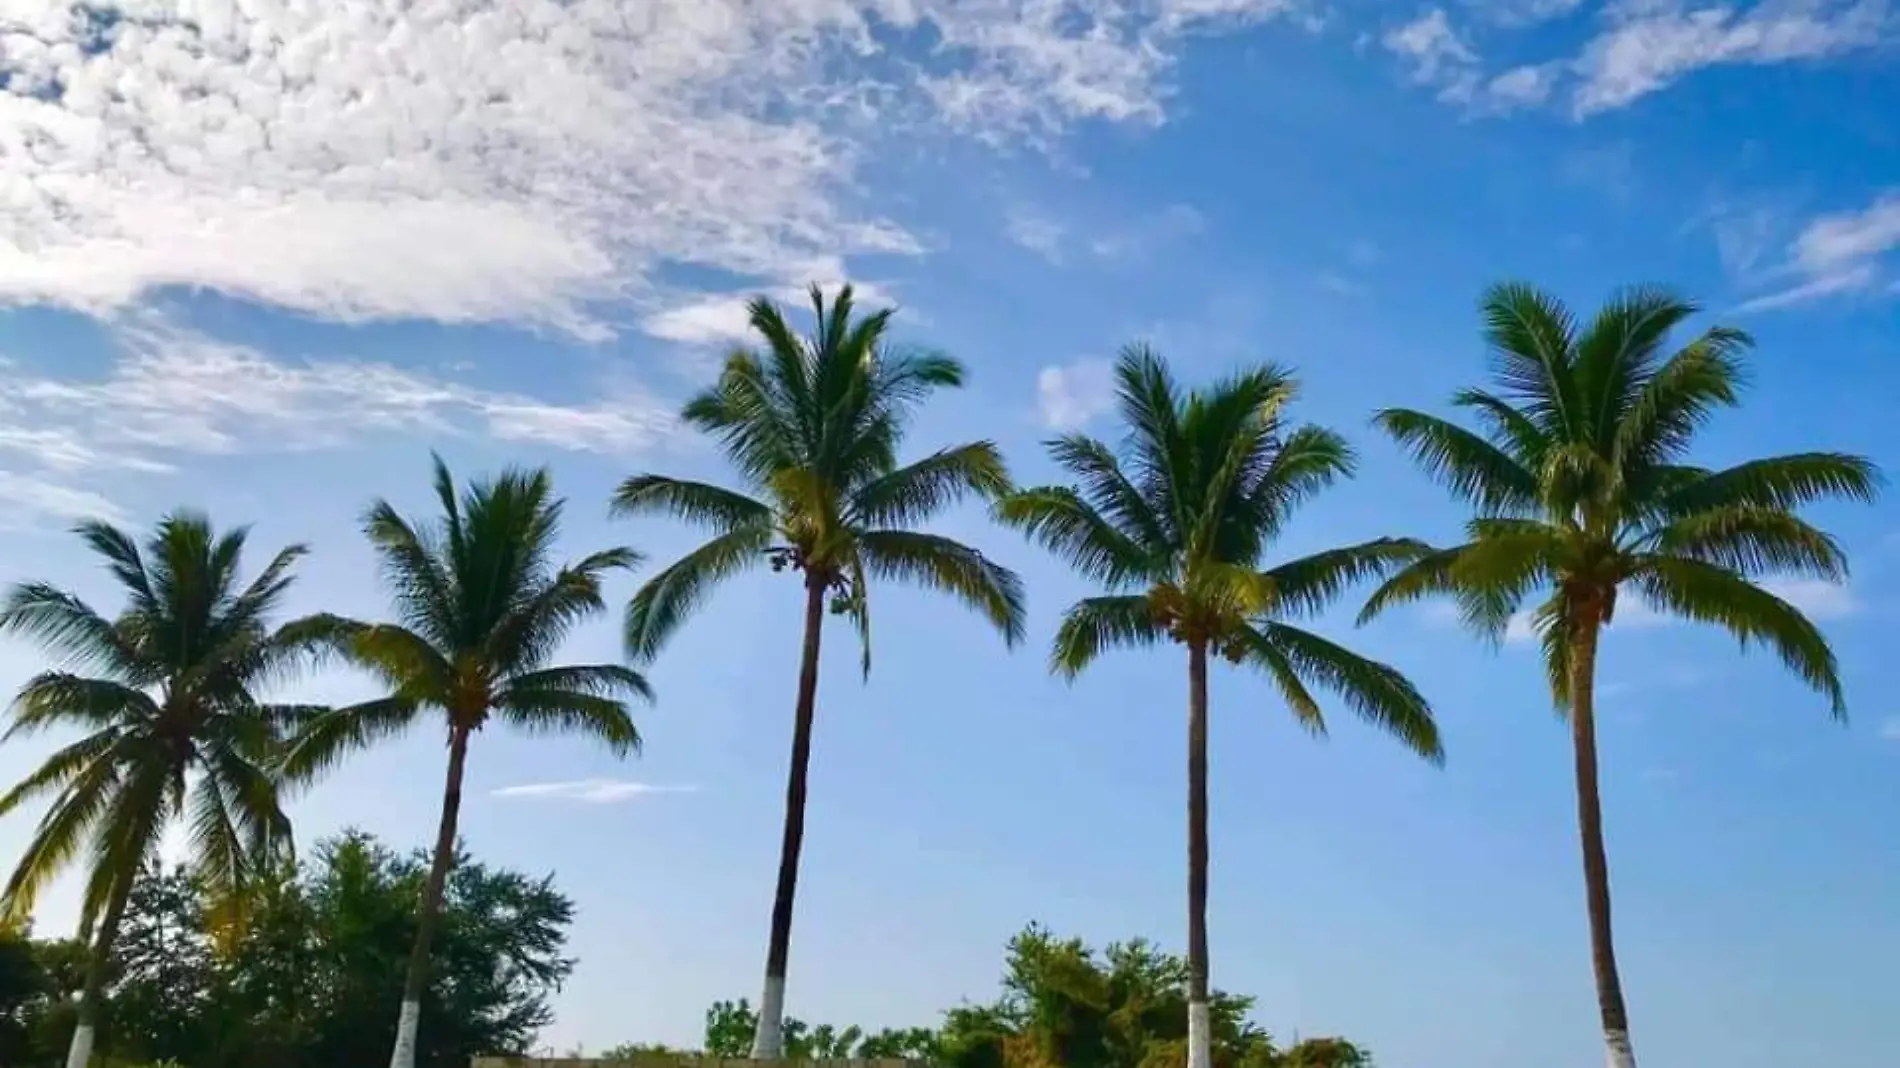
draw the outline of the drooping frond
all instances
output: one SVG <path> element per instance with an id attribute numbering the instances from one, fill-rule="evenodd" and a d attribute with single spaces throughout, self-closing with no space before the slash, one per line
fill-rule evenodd
<path id="1" fill-rule="evenodd" d="M 744 569 L 764 562 L 764 552 L 771 544 L 773 532 L 769 526 L 744 527 L 713 538 L 648 580 L 629 602 L 624 625 L 624 642 L 628 655 L 637 662 L 650 662 L 665 642 L 717 583 Z"/>
<path id="2" fill-rule="evenodd" d="M 1311 632 L 1282 623 L 1264 621 L 1243 633 L 1248 652 L 1272 649 L 1302 682 L 1334 693 L 1362 720 L 1395 736 L 1420 755 L 1438 764 L 1445 758 L 1437 729 L 1429 704 L 1409 680 L 1396 669 L 1364 657 Z"/>
<path id="3" fill-rule="evenodd" d="M 1745 462 L 1688 482 L 1668 495 L 1661 505 L 1665 515 L 1682 515 L 1734 506 L 1790 510 L 1823 500 L 1840 498 L 1871 504 L 1884 482 L 1875 464 L 1863 457 L 1840 453 L 1814 452 L 1779 456 Z"/>
<path id="4" fill-rule="evenodd" d="M 423 706 L 404 697 L 382 697 L 349 706 L 332 709 L 309 718 L 287 747 L 275 771 L 287 783 L 300 786 L 311 783 L 334 768 L 345 758 L 370 748 L 380 741 L 395 737 L 409 729 L 419 717 Z"/>
<path id="5" fill-rule="evenodd" d="M 847 507 L 848 521 L 868 528 L 907 527 L 925 521 L 969 495 L 992 501 L 1007 492 L 1011 483 L 998 448 L 991 442 L 981 441 L 938 451 L 912 464 L 881 474 L 857 489 Z"/>
<path id="6" fill-rule="evenodd" d="M 995 505 L 994 514 L 999 522 L 1023 531 L 1033 541 L 1060 557 L 1084 576 L 1111 589 L 1162 577 L 1169 562 L 1166 556 L 1155 557 L 1152 550 L 1131 539 L 1071 489 L 1064 487 L 1042 487 L 1013 493 Z"/>
<path id="7" fill-rule="evenodd" d="M 612 503 L 613 514 L 621 516 L 663 514 L 724 532 L 741 527 L 768 523 L 772 517 L 770 507 L 741 493 L 708 484 L 670 478 L 654 474 L 630 476 L 619 486 Z"/>
<path id="8" fill-rule="evenodd" d="M 495 704 L 494 714 L 515 729 L 531 734 L 584 735 L 602 743 L 617 757 L 640 751 L 641 737 L 625 702 L 581 691 L 566 691 L 548 686 L 512 688 Z"/>
<path id="9" fill-rule="evenodd" d="M 88 770 L 101 763 L 109 767 L 116 750 L 125 742 L 126 734 L 122 729 L 108 728 L 88 735 L 56 751 L 31 773 L 0 798 L 0 818 L 7 816 L 24 804 L 66 787 L 70 782 L 84 777 Z"/>
<path id="10" fill-rule="evenodd" d="M 859 556 L 871 578 L 899 581 L 950 594 L 985 617 L 1002 635 L 1011 647 L 1022 639 L 1024 628 L 1024 595 L 1020 577 L 974 549 L 943 536 L 900 530 L 876 530 L 862 532 L 857 539 Z"/>
<path id="11" fill-rule="evenodd" d="M 107 729 L 118 725 L 154 722 L 159 716 L 159 709 L 147 694 L 111 680 L 96 679 L 60 672 L 46 672 L 31 678 L 15 698 L 11 724 L 0 741 L 32 734 L 51 727 L 76 727 L 89 730 Z"/>
<path id="12" fill-rule="evenodd" d="M 364 530 L 379 558 L 382 581 L 396 601 L 397 613 L 406 625 L 419 631 L 434 643 L 452 643 L 459 596 L 452 573 L 453 561 L 444 558 L 460 540 L 452 532 L 459 529 L 459 520 L 450 519 L 451 536 L 440 540 L 416 529 L 387 502 L 378 501 L 365 513 Z M 448 499 L 454 503 L 452 490 Z"/>
<path id="13" fill-rule="evenodd" d="M 758 356 L 744 350 L 729 354 L 717 382 L 687 402 L 681 413 L 684 423 L 717 437 L 728 458 L 753 486 L 764 485 L 774 472 L 799 464 L 805 455 L 799 423 L 801 416 L 774 386 Z"/>
<path id="14" fill-rule="evenodd" d="M 1476 434 L 1440 418 L 1407 409 L 1386 409 L 1376 414 L 1374 422 L 1404 448 L 1424 470 L 1460 500 L 1473 504 L 1486 514 L 1525 514 L 1536 507 L 1541 493 L 1537 474 L 1521 465 L 1519 459 Z"/>
<path id="15" fill-rule="evenodd" d="M 1381 538 L 1356 545 L 1327 550 L 1280 564 L 1266 571 L 1276 610 L 1292 615 L 1314 615 L 1326 610 L 1350 588 L 1367 579 L 1381 578 L 1402 566 L 1421 559 L 1431 551 L 1424 543 L 1408 539 Z"/>
<path id="16" fill-rule="evenodd" d="M 510 680 L 499 698 L 505 702 L 512 694 L 561 693 L 578 693 L 602 698 L 652 700 L 653 692 L 644 675 L 632 668 L 618 664 L 584 664 L 547 668 L 516 676 Z"/>
<path id="17" fill-rule="evenodd" d="M 1050 661 L 1052 670 L 1063 677 L 1073 679 L 1107 649 L 1117 647 L 1144 647 L 1156 644 L 1167 638 L 1166 630 L 1147 598 L 1140 596 L 1111 596 L 1082 599 L 1065 612 L 1054 641 Z"/>
<path id="18" fill-rule="evenodd" d="M 1170 556 L 1175 543 L 1169 520 L 1161 515 L 1124 472 L 1114 452 L 1107 444 L 1081 434 L 1068 434 L 1053 439 L 1045 444 L 1051 459 L 1075 477 L 1076 488 L 1063 490 L 1082 501 L 1116 532 L 1143 552 L 1157 557 Z"/>
<path id="19" fill-rule="evenodd" d="M 1769 646 L 1792 672 L 1828 699 L 1835 718 L 1845 717 L 1845 701 L 1836 659 L 1824 636 L 1799 609 L 1727 568 L 1698 560 L 1647 554 L 1636 559 L 1633 581 L 1649 600 L 1672 613 L 1726 629 L 1745 648 L 1756 640 Z"/>
<path id="20" fill-rule="evenodd" d="M 1787 511 L 1743 505 L 1692 513 L 1651 531 L 1640 543 L 1642 550 L 1708 562 L 1745 576 L 1779 573 L 1816 577 L 1837 583 L 1847 577 L 1847 559 L 1836 539 Z"/>
<path id="21" fill-rule="evenodd" d="M 0 606 L 0 631 L 30 638 L 74 668 L 96 667 L 135 682 L 152 669 L 126 634 L 71 593 L 43 583 L 28 582 L 10 588 Z"/>
<path id="22" fill-rule="evenodd" d="M 492 670 L 501 676 L 536 669 L 552 656 L 577 624 L 606 611 L 602 580 L 608 572 L 634 569 L 641 557 L 631 548 L 617 547 L 592 553 L 519 592 L 507 613 L 493 622 L 481 649 Z"/>

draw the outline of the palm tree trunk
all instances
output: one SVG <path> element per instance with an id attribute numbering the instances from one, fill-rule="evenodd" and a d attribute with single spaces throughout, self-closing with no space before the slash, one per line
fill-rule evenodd
<path id="1" fill-rule="evenodd" d="M 793 743 L 787 785 L 782 845 L 771 922 L 765 980 L 752 1052 L 753 1059 L 776 1060 L 782 1057 L 784 997 L 800 853 L 802 845 L 811 741 L 819 663 L 821 632 L 828 584 L 822 576 L 808 573 L 803 643 L 795 714 Z"/>
<path id="2" fill-rule="evenodd" d="M 1571 712 L 1580 837 L 1582 849 L 1593 964 L 1609 1068 L 1636 1068 L 1624 999 L 1614 953 L 1608 866 L 1603 837 L 1594 718 L 1594 675 L 1600 624 L 1591 618 L 1574 637 L 1571 652 Z"/>
<path id="3" fill-rule="evenodd" d="M 113 890 L 87 962 L 81 999 L 77 1006 L 75 1028 L 69 1047 L 66 1068 L 88 1068 L 94 1048 L 100 1008 L 102 1004 L 106 974 L 135 873 L 128 873 Z"/>
<path id="4" fill-rule="evenodd" d="M 1208 832 L 1207 657 L 1205 644 L 1197 642 L 1189 646 L 1190 700 L 1188 730 L 1188 922 L 1188 1049 L 1187 1068 L 1211 1068 L 1211 1039 L 1208 1004 L 1208 979 L 1209 969 L 1206 912 L 1209 857 Z"/>
<path id="5" fill-rule="evenodd" d="M 427 985 L 430 945 L 442 902 L 447 875 L 454 858 L 469 733 L 464 727 L 451 728 L 448 765 L 439 828 L 431 865 L 420 906 L 417 929 L 407 973 L 390 1068 L 414 1068 L 421 999 Z"/>

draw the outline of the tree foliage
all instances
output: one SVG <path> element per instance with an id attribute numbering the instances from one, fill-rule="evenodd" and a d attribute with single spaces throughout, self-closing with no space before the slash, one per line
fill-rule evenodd
<path id="1" fill-rule="evenodd" d="M 944 1068 L 1181 1068 L 1186 1062 L 1186 961 L 1139 939 L 1094 950 L 1079 939 L 1062 937 L 1033 924 L 1009 941 L 1000 992 L 993 1001 L 950 1008 L 936 1027 L 869 1029 L 785 1019 L 785 1056 L 790 1059 L 900 1057 L 931 1062 Z M 1344 1038 L 1311 1038 L 1281 1050 L 1266 1031 L 1248 1020 L 1252 999 L 1215 991 L 1209 998 L 1216 1068 L 1372 1068 L 1370 1053 Z M 687 1051 L 631 1042 L 599 1054 L 604 1060 L 632 1059 L 652 1053 L 697 1053 L 726 1058 L 747 1056 L 757 1020 L 753 1007 L 745 999 L 717 1002 L 707 1010 L 704 1040 L 699 1050 Z"/>
<path id="2" fill-rule="evenodd" d="M 386 1060 L 396 1024 L 388 1009 L 400 992 L 428 858 L 425 853 L 398 854 L 364 834 L 350 833 L 320 844 L 298 869 L 282 868 L 256 888 L 249 908 L 234 914 L 192 872 L 147 868 L 134 883 L 106 989 L 102 1054 L 115 1064 L 175 1063 L 190 1068 L 332 1068 Z M 573 906 L 549 881 L 458 857 L 446 894 L 435 954 L 438 982 L 429 988 L 417 1060 L 430 1068 L 464 1068 L 474 1054 L 525 1054 L 551 1017 L 549 998 L 572 969 L 563 952 Z M 16 936 L 0 937 L 0 1064 L 30 1068 L 59 1064 L 72 1023 L 71 1002 L 81 971 L 69 960 L 77 947 Z"/>

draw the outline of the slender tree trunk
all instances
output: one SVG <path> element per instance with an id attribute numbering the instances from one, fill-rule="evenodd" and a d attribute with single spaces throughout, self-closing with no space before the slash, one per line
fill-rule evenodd
<path id="1" fill-rule="evenodd" d="M 1195 642 L 1189 648 L 1188 793 L 1188 1049 L 1187 1068 L 1211 1068 L 1211 1038 L 1208 1005 L 1208 983 L 1209 967 L 1206 916 L 1209 859 L 1208 828 L 1207 659 L 1205 643 Z"/>
<path id="2" fill-rule="evenodd" d="M 1594 718 L 1594 677 L 1600 624 L 1592 617 L 1574 637 L 1571 651 L 1571 712 L 1578 811 L 1593 964 L 1609 1068 L 1636 1068 L 1626 1009 L 1614 952 L 1608 867 L 1603 835 Z"/>
<path id="3" fill-rule="evenodd" d="M 87 960 L 81 999 L 76 1008 L 76 1026 L 70 1042 L 66 1068 L 88 1068 L 95 1045 L 99 1015 L 110 958 L 130 892 L 133 875 L 128 872 L 128 877 L 120 881 L 113 891 Z"/>
<path id="4" fill-rule="evenodd" d="M 431 865 L 420 906 L 417 930 L 408 967 L 390 1068 L 414 1068 L 421 1002 L 428 980 L 430 945 L 442 902 L 447 875 L 454 859 L 465 764 L 469 734 L 464 727 L 451 728 L 449 756 L 439 828 Z"/>
<path id="5" fill-rule="evenodd" d="M 782 1058 L 784 998 L 799 860 L 802 846 L 812 732 L 819 665 L 820 644 L 827 588 L 822 576 L 808 574 L 802 655 L 795 712 L 792 750 L 787 783 L 782 844 L 771 921 L 765 979 L 752 1052 L 753 1059 L 776 1060 Z"/>

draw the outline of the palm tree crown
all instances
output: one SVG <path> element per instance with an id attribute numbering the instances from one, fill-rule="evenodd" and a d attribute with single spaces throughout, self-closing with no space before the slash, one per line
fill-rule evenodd
<path id="1" fill-rule="evenodd" d="M 1613 299 L 1583 329 L 1555 299 L 1527 286 L 1508 283 L 1489 291 L 1482 306 L 1498 392 L 1467 388 L 1452 399 L 1479 421 L 1479 432 L 1415 410 L 1387 409 L 1375 420 L 1460 499 L 1476 508 L 1463 544 L 1426 554 L 1389 579 L 1368 602 L 1362 616 L 1437 593 L 1456 597 L 1467 624 L 1496 641 L 1528 597 L 1544 592 L 1530 619 L 1542 641 L 1554 696 L 1564 706 L 1572 683 L 1569 657 L 1581 632 L 1613 621 L 1620 589 L 1628 586 L 1660 610 L 1725 628 L 1743 643 L 1765 643 L 1839 715 L 1845 706 L 1834 655 L 1818 629 L 1795 607 L 1756 582 L 1771 573 L 1841 581 L 1848 567 L 1837 541 L 1795 514 L 1805 504 L 1833 497 L 1872 501 L 1881 480 L 1873 465 L 1859 456 L 1811 451 L 1754 460 L 1717 470 L 1696 466 L 1686 458 L 1696 432 L 1716 410 L 1736 405 L 1750 336 L 1736 329 L 1713 327 L 1673 352 L 1665 348 L 1671 335 L 1698 307 L 1661 290 L 1635 289 Z"/>
<path id="2" fill-rule="evenodd" d="M 106 943 L 131 881 L 156 851 L 166 826 L 187 813 L 194 868 L 220 893 L 234 893 L 251 875 L 288 851 L 292 834 L 269 769 L 279 754 L 282 727 L 305 710 L 268 704 L 258 694 L 297 666 L 310 629 L 306 622 L 274 629 L 271 620 L 292 582 L 291 567 L 305 551 L 300 545 L 284 549 L 247 585 L 240 580 L 246 528 L 217 533 L 203 516 L 180 512 L 161 520 L 142 551 L 133 538 L 107 522 L 83 522 L 75 532 L 104 563 L 128 600 L 125 609 L 109 620 L 72 594 L 40 582 L 15 585 L 0 608 L 0 630 L 28 635 L 67 663 L 34 677 L 19 691 L 6 740 L 52 728 L 79 728 L 85 736 L 59 750 L 0 800 L 0 817 L 50 793 L 54 800 L 5 889 L 5 912 L 13 918 L 28 916 L 41 889 L 84 849 L 91 853 L 80 926 L 88 932 L 103 921 Z"/>
<path id="3" fill-rule="evenodd" d="M 1112 592 L 1074 604 L 1060 625 L 1051 657 L 1053 670 L 1072 678 L 1109 647 L 1172 643 L 1202 647 L 1263 671 L 1275 684 L 1302 725 L 1318 734 L 1326 725 L 1311 685 L 1337 692 L 1355 712 L 1391 731 L 1424 755 L 1440 755 L 1438 734 L 1425 701 L 1398 671 L 1366 659 L 1288 620 L 1320 612 L 1354 583 L 1416 555 L 1417 543 L 1387 538 L 1329 550 L 1262 569 L 1262 557 L 1299 505 L 1354 469 L 1353 451 L 1337 433 L 1315 425 L 1287 426 L 1282 415 L 1298 388 L 1290 373 L 1273 365 L 1249 370 L 1207 390 L 1183 394 L 1159 356 L 1145 346 L 1130 346 L 1117 363 L 1118 407 L 1127 435 L 1121 449 L 1076 433 L 1049 442 L 1050 455 L 1075 478 L 1076 486 L 1020 490 L 999 503 L 998 514 Z"/>
<path id="4" fill-rule="evenodd" d="M 649 660 L 716 582 L 760 562 L 804 572 L 807 581 L 832 593 L 832 611 L 851 616 L 859 630 L 865 672 L 870 668 L 868 578 L 909 582 L 950 594 L 980 612 L 1013 644 L 1023 635 L 1020 579 L 966 544 L 913 529 L 967 496 L 994 497 L 1009 487 L 1005 466 L 993 442 L 980 441 L 941 450 L 902 467 L 896 457 L 914 408 L 937 389 L 962 385 L 962 365 L 945 355 L 896 351 L 888 342 L 889 308 L 853 319 L 853 290 L 845 286 L 829 304 L 815 285 L 810 293 L 817 326 L 809 339 L 797 336 L 776 306 L 762 297 L 750 305 L 750 323 L 765 342 L 763 349 L 729 355 L 717 382 L 685 405 L 685 422 L 714 436 L 754 495 L 651 473 L 624 481 L 613 503 L 617 514 L 667 514 L 711 528 L 714 537 L 647 582 L 629 604 L 624 636 L 634 658 Z"/>
<path id="5" fill-rule="evenodd" d="M 304 727 L 285 762 L 286 775 L 305 781 L 349 753 L 408 727 L 424 712 L 441 713 L 451 734 L 478 731 L 492 719 L 531 733 L 578 733 L 596 737 L 618 755 L 636 749 L 641 739 L 628 709 L 628 698 L 650 699 L 649 687 L 641 673 L 619 664 L 550 666 L 549 661 L 576 624 L 607 610 L 600 585 L 606 573 L 637 565 L 639 555 L 629 548 L 604 549 L 558 568 L 552 563 L 563 509 L 546 470 L 508 470 L 492 480 L 476 482 L 459 494 L 446 464 L 436 458 L 434 488 L 442 514 L 430 525 L 415 525 L 382 500 L 367 511 L 364 525 L 395 603 L 397 621 L 373 625 L 327 616 L 331 644 L 343 657 L 379 678 L 389 689 L 387 696 L 317 716 Z"/>

